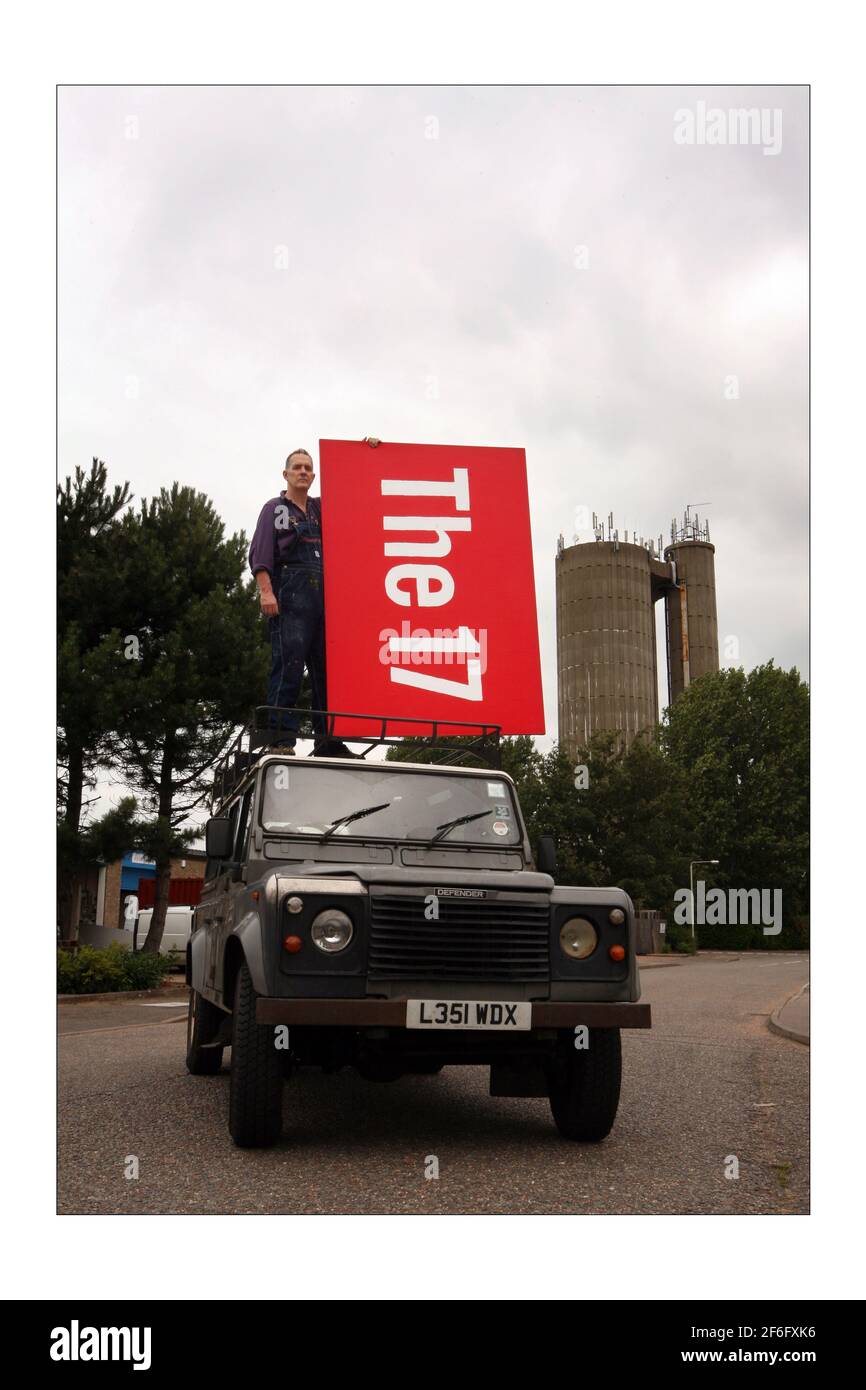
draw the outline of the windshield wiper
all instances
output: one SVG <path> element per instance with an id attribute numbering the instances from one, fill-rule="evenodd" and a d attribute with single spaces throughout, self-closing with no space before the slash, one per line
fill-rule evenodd
<path id="1" fill-rule="evenodd" d="M 492 809 L 476 813 L 468 814 L 457 818 L 441 825 L 436 828 L 436 833 L 428 843 L 432 844 L 445 837 L 450 830 L 456 827 L 473 821 L 494 813 Z"/>
<path id="2" fill-rule="evenodd" d="M 326 840 L 340 827 L 347 824 L 390 806 L 391 801 L 364 808 L 339 818 L 329 825 L 327 829 L 320 838 L 322 842 Z"/>

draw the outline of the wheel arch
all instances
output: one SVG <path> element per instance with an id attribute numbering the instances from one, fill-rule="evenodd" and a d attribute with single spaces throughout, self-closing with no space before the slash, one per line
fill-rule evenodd
<path id="1" fill-rule="evenodd" d="M 226 940 L 223 958 L 222 995 L 224 1005 L 228 1010 L 233 1008 L 238 974 L 244 961 L 248 965 L 254 991 L 260 995 L 268 995 L 264 960 L 261 917 L 256 913 L 251 912 L 245 914 Z"/>

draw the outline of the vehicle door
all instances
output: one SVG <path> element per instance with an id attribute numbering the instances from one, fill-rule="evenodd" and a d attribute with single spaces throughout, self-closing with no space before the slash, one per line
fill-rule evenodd
<path id="1" fill-rule="evenodd" d="M 207 931 L 206 976 L 207 987 L 212 990 L 221 989 L 221 978 L 218 983 L 218 966 L 222 959 L 224 939 L 227 927 L 226 919 L 229 908 L 228 888 L 232 874 L 233 857 L 223 861 L 216 861 L 211 885 L 202 895 L 196 917 L 198 922 L 200 912 Z M 242 799 L 236 798 L 231 804 L 227 812 L 232 828 L 232 846 L 236 843 L 238 821 Z"/>
<path id="2" fill-rule="evenodd" d="M 250 836 L 254 786 L 250 785 L 238 804 L 233 840 L 233 860 L 226 868 L 224 888 L 224 919 L 218 931 L 220 943 L 216 965 L 216 989 L 223 990 L 223 964 L 225 957 L 225 940 L 236 924 L 238 904 L 245 889 L 245 869 Z"/>
<path id="3" fill-rule="evenodd" d="M 197 987 L 207 983 L 207 973 L 214 906 L 219 893 L 219 861 L 208 857 L 205 867 L 205 872 L 199 901 L 194 910 L 192 920 L 192 934 L 194 938 L 193 959 L 204 962 L 205 977 L 202 981 L 195 970 L 194 981 Z M 201 941 L 197 936 L 201 932 Z"/>

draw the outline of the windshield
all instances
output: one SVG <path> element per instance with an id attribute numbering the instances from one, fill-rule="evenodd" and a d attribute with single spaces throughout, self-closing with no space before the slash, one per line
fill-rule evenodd
<path id="1" fill-rule="evenodd" d="M 331 842 L 344 837 L 431 841 L 438 833 L 437 846 L 469 843 L 501 848 L 519 843 L 521 836 L 511 785 L 492 772 L 485 776 L 399 771 L 397 765 L 379 764 L 342 768 L 319 763 L 309 766 L 285 763 L 272 765 L 266 770 L 261 818 L 265 832 L 329 837 Z M 368 813 L 333 828 L 335 822 L 363 811 Z M 464 817 L 473 818 L 443 831 L 444 827 Z"/>

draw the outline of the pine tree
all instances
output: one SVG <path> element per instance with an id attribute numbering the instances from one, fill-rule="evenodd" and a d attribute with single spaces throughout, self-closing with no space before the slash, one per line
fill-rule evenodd
<path id="1" fill-rule="evenodd" d="M 134 696 L 119 722 L 114 758 L 142 799 L 151 827 L 145 847 L 156 861 L 156 896 L 151 924 L 144 950 L 158 952 L 164 928 L 171 860 L 189 841 L 181 827 L 208 798 L 214 766 L 255 704 L 263 702 L 269 653 L 252 580 L 245 578 L 247 539 L 242 532 L 228 537 L 211 501 L 203 494 L 176 484 L 124 518 L 119 541 L 124 555 L 124 608 L 133 620 L 128 632 L 134 637 Z"/>
<path id="2" fill-rule="evenodd" d="M 58 639 L 58 715 L 59 924 L 61 940 L 70 940 L 77 922 L 82 870 L 88 853 L 81 837 L 84 794 L 122 703 L 126 672 L 120 640 L 115 540 L 119 515 L 130 500 L 128 481 L 108 491 L 106 464 L 94 458 L 88 475 L 79 466 L 57 491 Z"/>

